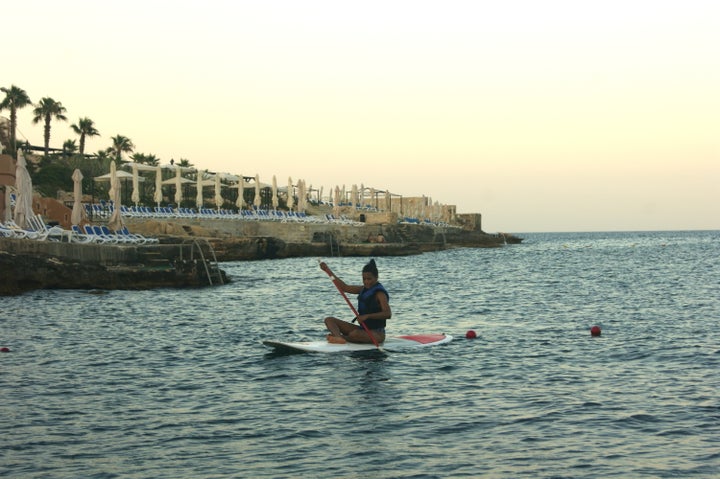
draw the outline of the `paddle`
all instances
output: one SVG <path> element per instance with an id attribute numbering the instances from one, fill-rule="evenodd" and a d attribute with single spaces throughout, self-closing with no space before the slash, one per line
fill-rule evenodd
<path id="1" fill-rule="evenodd" d="M 345 293 L 336 282 L 337 278 L 327 265 L 325 263 L 325 268 L 322 268 L 322 261 L 318 260 L 321 265 L 321 269 L 326 272 L 337 289 L 343 297 L 353 313 L 356 319 L 358 318 L 359 314 Z M 374 336 L 364 322 L 365 321 L 358 321 L 366 331 L 372 342 L 380 351 L 381 348 Z"/>

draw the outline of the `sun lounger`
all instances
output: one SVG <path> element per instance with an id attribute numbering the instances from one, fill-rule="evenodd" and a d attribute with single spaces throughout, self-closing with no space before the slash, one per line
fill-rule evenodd
<path id="1" fill-rule="evenodd" d="M 129 239 L 136 244 L 155 244 L 159 243 L 159 239 L 151 237 L 147 237 L 139 234 L 131 233 L 125 225 L 120 230 L 116 231 L 116 235 L 120 237 L 126 236 Z"/>
<path id="2" fill-rule="evenodd" d="M 111 231 L 108 227 L 104 225 L 96 226 L 95 225 L 94 229 L 97 233 L 98 227 L 102 235 L 111 239 L 114 239 L 116 243 L 123 243 L 125 244 L 133 242 L 132 238 L 124 235 L 119 235 Z"/>
<path id="3" fill-rule="evenodd" d="M 0 236 L 2 237 L 18 239 L 24 239 L 28 237 L 29 231 L 23 229 L 18 227 L 11 219 L 7 224 L 0 223 Z"/>
<path id="4" fill-rule="evenodd" d="M 69 243 L 72 235 L 72 231 L 66 230 L 59 226 L 48 227 L 41 215 L 35 215 L 28 218 L 28 222 L 32 231 L 36 232 L 38 236 L 31 239 L 54 241 L 62 241 L 66 239 Z"/>
<path id="5" fill-rule="evenodd" d="M 78 225 L 72 225 L 71 229 L 72 233 L 70 240 L 71 242 L 80 243 L 89 243 L 93 242 L 92 236 L 83 233 Z"/>

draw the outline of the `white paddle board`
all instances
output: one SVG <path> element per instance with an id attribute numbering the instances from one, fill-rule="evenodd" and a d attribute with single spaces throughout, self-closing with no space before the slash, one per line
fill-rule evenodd
<path id="1" fill-rule="evenodd" d="M 343 343 L 343 344 L 332 343 L 325 340 L 321 341 L 290 342 L 270 341 L 263 341 L 264 345 L 280 350 L 299 352 L 318 352 L 323 353 L 365 351 L 374 350 L 378 348 L 373 344 Z M 383 350 L 395 351 L 410 348 L 433 346 L 449 342 L 454 338 L 452 336 L 444 334 L 422 334 L 418 335 L 412 335 L 388 337 L 380 346 Z"/>

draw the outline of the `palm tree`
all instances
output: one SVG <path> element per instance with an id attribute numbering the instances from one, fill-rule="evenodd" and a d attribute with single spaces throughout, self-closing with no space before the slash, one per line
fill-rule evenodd
<path id="1" fill-rule="evenodd" d="M 67 117 L 65 116 L 66 110 L 62 104 L 49 97 L 44 97 L 39 102 L 33 112 L 34 114 L 33 123 L 44 122 L 44 142 L 45 156 L 47 156 L 49 152 L 49 146 L 51 126 L 50 124 L 53 119 L 63 121 L 67 121 Z"/>
<path id="2" fill-rule="evenodd" d="M 98 164 L 102 167 L 104 167 L 110 163 L 111 159 L 111 155 L 115 154 L 113 148 L 108 148 L 104 150 L 98 150 L 95 155 Z"/>
<path id="3" fill-rule="evenodd" d="M 75 140 L 73 139 L 69 139 L 64 142 L 63 147 L 63 153 L 67 155 L 72 155 L 76 152 L 78 148 Z"/>
<path id="4" fill-rule="evenodd" d="M 32 104 L 32 103 L 26 92 L 22 89 L 12 84 L 10 88 L 1 87 L 0 91 L 4 92 L 6 96 L 0 104 L 0 110 L 6 109 L 10 110 L 10 147 L 13 154 L 16 150 L 17 110 L 24 107 Z"/>
<path id="5" fill-rule="evenodd" d="M 194 165 L 190 163 L 191 162 L 187 159 L 180 159 L 179 163 L 177 164 L 181 167 L 193 167 Z"/>
<path id="6" fill-rule="evenodd" d="M 153 154 L 149 154 L 135 153 L 130 156 L 132 160 L 136 162 L 136 163 L 145 164 L 152 166 L 158 166 L 160 160 Z"/>
<path id="7" fill-rule="evenodd" d="M 70 125 L 74 132 L 80 136 L 79 145 L 79 152 L 82 156 L 84 153 L 86 137 L 100 136 L 100 132 L 95 128 L 94 121 L 86 117 L 84 118 L 80 118 L 77 124 Z"/>
<path id="8" fill-rule="evenodd" d="M 128 153 L 133 152 L 135 147 L 131 140 L 123 135 L 117 135 L 111 138 L 113 143 L 112 148 L 116 155 L 116 160 L 121 163 L 122 159 L 121 156 L 123 152 Z"/>

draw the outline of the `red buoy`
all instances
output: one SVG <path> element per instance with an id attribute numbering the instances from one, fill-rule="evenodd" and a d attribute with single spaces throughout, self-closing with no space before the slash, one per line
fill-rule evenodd
<path id="1" fill-rule="evenodd" d="M 601 329 L 599 326 L 595 325 L 590 329 L 591 335 L 591 336 L 596 337 L 600 336 L 601 334 Z"/>
<path id="2" fill-rule="evenodd" d="M 468 330 L 466 333 L 466 339 L 473 339 L 477 338 L 477 335 L 475 331 L 473 330 Z"/>
<path id="3" fill-rule="evenodd" d="M 0 350 L 0 352 L 5 353 L 11 352 L 10 351 L 10 349 L 6 347 L 1 347 Z"/>

